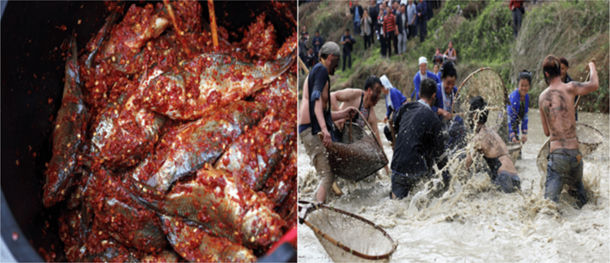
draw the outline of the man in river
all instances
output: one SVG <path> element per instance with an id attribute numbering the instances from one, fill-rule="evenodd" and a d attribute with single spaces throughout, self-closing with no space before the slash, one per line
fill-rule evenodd
<path id="1" fill-rule="evenodd" d="M 587 203 L 587 196 L 582 182 L 583 164 L 578 141 L 576 136 L 574 100 L 575 96 L 588 94 L 597 90 L 599 86 L 597 74 L 594 61 L 589 63 L 590 71 L 590 81 L 585 83 L 576 82 L 562 83 L 560 60 L 552 55 L 548 55 L 543 62 L 543 69 L 545 81 L 549 87 L 540 94 L 539 99 L 540 114 L 544 132 L 546 136 L 550 136 L 550 153 L 548 157 L 547 175 L 545 186 L 545 197 L 557 203 L 564 184 L 568 184 L 570 188 L 570 194 L 577 198 L 577 204 L 580 208 Z"/>
<path id="2" fill-rule="evenodd" d="M 499 186 L 505 193 L 511 193 L 520 188 L 520 179 L 517 174 L 514 164 L 508 154 L 508 148 L 496 131 L 485 126 L 489 110 L 486 109 L 487 104 L 482 97 L 478 96 L 470 99 L 470 112 L 468 122 L 471 128 L 475 131 L 475 135 L 472 141 L 474 145 L 474 150 L 483 154 L 484 159 L 488 165 L 491 172 L 490 176 L 493 183 Z M 469 152 L 466 161 L 466 167 L 469 169 L 473 161 L 472 154 Z"/>
<path id="3" fill-rule="evenodd" d="M 358 89 L 344 89 L 331 93 L 331 97 L 332 109 L 337 111 L 346 109 L 349 107 L 353 107 L 357 108 L 365 119 L 364 119 L 357 115 L 351 120 L 363 129 L 366 125 L 366 121 L 371 127 L 380 145 L 383 145 L 380 138 L 377 124 L 378 120 L 374 108 L 379 100 L 383 87 L 381 80 L 377 76 L 372 75 L 365 81 L 364 90 Z M 345 120 L 336 122 L 337 126 L 342 130 L 345 126 Z M 389 175 L 389 167 L 386 166 L 386 171 Z M 339 102 L 343 103 L 339 106 Z"/>
<path id="4" fill-rule="evenodd" d="M 298 124 L 299 135 L 320 179 L 320 183 L 315 194 L 315 199 L 321 202 L 325 202 L 327 193 L 335 179 L 327 158 L 326 148 L 333 141 L 339 141 L 338 136 L 333 136 L 332 122 L 353 117 L 357 110 L 351 106 L 342 111 L 331 112 L 330 97 L 330 80 L 329 75 L 334 75 L 340 59 L 340 47 L 334 42 L 327 42 L 322 47 L 320 51 L 320 62 L 314 66 L 305 80 L 303 90 L 303 97 L 299 113 Z M 317 136 L 318 132 L 323 134 L 322 140 Z"/>
<path id="5" fill-rule="evenodd" d="M 420 92 L 420 100 L 403 104 L 396 115 L 393 120 L 397 133 L 395 148 L 393 153 L 391 165 L 392 172 L 391 181 L 391 199 L 397 198 L 401 199 L 407 196 L 413 187 L 421 180 L 430 176 L 433 162 L 438 162 L 445 149 L 445 143 L 444 138 L 441 133 L 442 123 L 431 108 L 436 99 L 437 87 L 436 82 L 429 78 L 421 81 Z"/>

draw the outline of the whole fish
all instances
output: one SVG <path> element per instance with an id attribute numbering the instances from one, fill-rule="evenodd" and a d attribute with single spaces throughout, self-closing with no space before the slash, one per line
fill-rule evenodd
<path id="1" fill-rule="evenodd" d="M 218 109 L 202 119 L 179 126 L 163 135 L 156 148 L 155 154 L 148 157 L 135 168 L 131 176 L 135 179 L 164 192 L 168 190 L 173 182 L 196 171 L 205 165 L 212 166 L 231 143 L 244 131 L 245 127 L 254 126 L 262 116 L 265 107 L 260 104 L 242 101 L 238 101 L 226 107 Z"/>
<path id="2" fill-rule="evenodd" d="M 80 249 L 85 246 L 86 236 L 82 234 L 90 232 L 89 226 L 84 224 L 82 218 L 84 216 L 80 210 L 72 210 L 61 215 L 58 220 L 59 230 L 59 238 L 63 241 L 66 258 L 71 261 L 74 261 L 84 256 L 85 256 L 86 249 Z"/>
<path id="3" fill-rule="evenodd" d="M 254 95 L 255 101 L 268 104 L 270 108 L 274 108 L 277 112 L 282 113 L 291 114 L 289 116 L 294 119 L 295 124 L 296 122 L 296 116 L 295 114 L 297 106 L 297 86 L 296 88 L 297 79 L 296 75 L 289 72 L 286 72 L 272 82 L 265 88 L 260 90 Z M 288 109 L 295 109 L 292 111 Z"/>
<path id="4" fill-rule="evenodd" d="M 87 47 L 90 51 L 89 55 L 87 55 L 85 62 L 86 68 L 91 68 L 95 58 L 102 46 L 103 42 L 106 38 L 111 29 L 114 25 L 118 19 L 120 15 L 118 10 L 113 10 L 109 17 L 107 17 L 104 25 L 98 32 L 94 39 L 88 43 Z"/>
<path id="5" fill-rule="evenodd" d="M 257 126 L 241 136 L 234 142 L 218 161 L 215 168 L 227 170 L 228 172 L 237 173 L 242 180 L 255 191 L 262 189 L 269 177 L 274 171 L 275 166 L 283 159 L 285 153 L 284 148 L 287 143 L 291 138 L 295 134 L 291 132 L 294 123 L 285 122 L 275 116 L 275 111 L 268 111 L 267 115 L 263 119 Z"/>
<path id="6" fill-rule="evenodd" d="M 158 139 L 158 134 L 165 122 L 165 118 L 155 113 L 141 107 L 139 103 L 143 89 L 147 86 L 150 80 L 160 74 L 161 70 L 153 70 L 150 76 L 142 76 L 139 87 L 127 96 L 121 96 L 116 102 L 110 103 L 100 114 L 97 118 L 93 126 L 92 149 L 93 153 L 104 161 L 106 167 L 112 167 L 114 171 L 119 168 L 132 166 L 137 164 L 148 153 L 153 151 L 154 146 Z"/>
<path id="7" fill-rule="evenodd" d="M 148 40 L 158 37 L 165 29 L 171 25 L 169 19 L 167 12 L 163 6 L 159 4 L 156 9 L 152 4 L 148 4 L 143 7 L 139 7 L 134 4 L 132 4 L 125 15 L 123 20 L 120 23 L 113 27 L 108 38 L 104 43 L 100 55 L 102 59 L 111 59 L 113 62 L 120 63 L 123 56 L 131 56 L 138 53 Z"/>
<path id="8" fill-rule="evenodd" d="M 278 240 L 282 234 L 281 228 L 285 222 L 272 210 L 274 205 L 264 195 L 260 195 L 243 184 L 236 183 L 231 175 L 224 171 L 211 168 L 207 170 L 203 169 L 197 171 L 197 176 L 190 181 L 177 183 L 172 190 L 160 201 L 150 201 L 141 199 L 153 209 L 163 214 L 171 216 L 179 216 L 203 226 L 216 236 L 226 238 L 234 243 L 242 244 L 249 248 L 263 248 Z"/>
<path id="9" fill-rule="evenodd" d="M 77 49 L 75 37 L 71 37 L 70 42 L 70 52 L 71 56 L 67 60 L 65 70 L 65 82 L 62 103 L 57 115 L 53 132 L 53 155 L 45 172 L 46 181 L 44 186 L 43 203 L 45 207 L 51 207 L 57 202 L 63 200 L 68 193 L 68 189 L 75 180 L 74 171 L 77 164 L 78 152 L 79 145 L 83 142 L 85 135 L 87 114 L 87 110 L 83 102 L 77 59 Z"/>
<path id="10" fill-rule="evenodd" d="M 153 80 L 144 95 L 143 105 L 151 110 L 177 120 L 195 120 L 216 109 L 251 95 L 278 77 L 294 63 L 295 53 L 274 61 L 269 61 L 264 63 L 252 64 L 240 61 L 229 55 L 209 53 L 200 55 L 184 64 L 182 69 L 167 72 Z"/>
<path id="11" fill-rule="evenodd" d="M 297 167 L 296 132 L 293 128 L 292 133 L 293 133 L 292 140 L 285 146 L 287 152 L 280 164 L 276 168 L 270 179 L 266 183 L 264 189 L 262 190 L 270 200 L 277 204 L 283 203 L 296 186 Z"/>
<path id="12" fill-rule="evenodd" d="M 107 170 L 102 169 L 93 173 L 91 183 L 87 188 L 85 199 L 87 203 L 92 206 L 95 214 L 95 219 L 101 229 L 111 237 L 120 243 L 126 246 L 135 248 L 140 251 L 153 252 L 159 252 L 163 250 L 167 244 L 166 238 L 160 226 L 160 222 L 156 216 L 155 212 L 142 205 L 138 200 L 133 198 L 130 191 L 123 186 L 124 182 Z"/>
<path id="13" fill-rule="evenodd" d="M 254 262 L 258 259 L 253 255 L 252 251 L 238 244 L 233 243 L 225 238 L 215 237 L 206 232 L 203 228 L 194 224 L 188 224 L 178 217 L 173 217 L 161 214 L 160 217 L 162 221 L 163 228 L 167 235 L 169 241 L 176 251 L 185 259 L 191 262 Z"/>

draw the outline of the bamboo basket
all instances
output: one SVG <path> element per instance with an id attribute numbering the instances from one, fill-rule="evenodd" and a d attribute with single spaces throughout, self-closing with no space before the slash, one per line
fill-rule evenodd
<path id="1" fill-rule="evenodd" d="M 332 172 L 337 176 L 344 179 L 357 182 L 375 173 L 387 165 L 389 161 L 382 147 L 375 136 L 372 129 L 367 121 L 365 123 L 370 133 L 363 132 L 363 138 L 350 144 L 338 142 L 333 142 L 326 148 L 327 156 Z M 361 118 L 363 118 L 362 114 L 359 112 Z M 348 128 L 352 126 L 350 122 Z M 321 134 L 317 135 L 322 138 Z"/>
<path id="2" fill-rule="evenodd" d="M 383 229 L 372 222 L 357 215 L 321 204 L 299 200 L 299 223 L 304 224 L 311 228 L 319 241 L 334 262 L 388 262 L 392 254 L 395 252 L 397 245 L 394 241 Z"/>

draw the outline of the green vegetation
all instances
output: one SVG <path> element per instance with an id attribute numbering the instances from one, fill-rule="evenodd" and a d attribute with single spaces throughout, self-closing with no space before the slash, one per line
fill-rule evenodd
<path id="1" fill-rule="evenodd" d="M 400 57 L 393 55 L 391 59 L 381 58 L 378 40 L 373 49 L 363 50 L 363 38 L 358 36 L 352 63 L 353 69 L 343 72 L 339 70 L 331 80 L 333 89 L 351 87 L 360 88 L 369 75 L 388 75 L 393 85 L 402 90 L 403 94 L 410 95 L 413 89 L 413 78 L 418 69 L 417 60 L 422 55 L 431 60 L 437 46 L 443 52 L 447 49 L 447 41 L 453 41 L 458 54 L 458 84 L 469 74 L 480 67 L 492 67 L 498 71 L 510 92 L 515 86 L 517 73 L 526 68 L 535 74 L 530 92 L 532 107 L 537 107 L 537 96 L 546 87 L 541 72 L 541 61 L 549 54 L 567 58 L 571 66 L 568 73 L 577 81 L 585 81 L 587 74 L 585 67 L 591 59 L 595 59 L 600 79 L 600 90 L 583 97 L 580 105 L 580 110 L 609 113 L 609 84 L 608 67 L 609 59 L 609 7 L 607 1 L 577 1 L 547 2 L 535 5 L 528 5 L 519 36 L 515 40 L 512 31 L 512 14 L 508 7 L 508 2 L 499 0 L 483 1 L 462 1 L 450 0 L 443 3 L 442 7 L 435 11 L 434 17 L 428 21 L 427 38 L 423 43 L 419 43 L 419 37 L 407 42 L 407 52 Z M 318 28 L 325 40 L 338 42 L 346 27 L 352 29 L 351 16 L 348 3 L 342 1 L 302 4 L 299 11 L 300 23 L 308 26 L 310 34 Z M 360 1 L 366 9 L 369 3 Z M 458 15 L 458 6 L 462 13 Z"/>

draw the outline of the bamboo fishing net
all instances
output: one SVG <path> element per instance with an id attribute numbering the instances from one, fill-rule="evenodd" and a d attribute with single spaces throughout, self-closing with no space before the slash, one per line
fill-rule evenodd
<path id="1" fill-rule="evenodd" d="M 347 144 L 339 142 L 334 142 L 326 148 L 327 156 L 332 172 L 337 176 L 344 179 L 357 182 L 373 174 L 384 167 L 389 163 L 388 159 L 373 132 L 369 124 L 365 122 L 369 132 L 363 132 L 363 138 L 357 141 L 352 140 L 352 144 Z M 346 130 L 353 124 L 347 123 Z M 360 112 L 357 113 L 364 119 Z M 355 133 L 354 128 L 352 128 L 352 133 Z"/>
<path id="2" fill-rule="evenodd" d="M 390 257 L 396 249 L 396 244 L 393 240 L 383 229 L 372 222 L 354 214 L 338 209 L 306 201 L 299 201 L 299 222 L 306 225 L 312 229 L 319 241 L 333 261 L 338 262 L 388 262 Z"/>
<path id="3" fill-rule="evenodd" d="M 518 158 L 520 152 L 522 148 L 522 145 L 518 144 L 509 144 L 507 146 L 511 160 L 512 160 L 514 164 Z"/>
<path id="4" fill-rule="evenodd" d="M 603 143 L 604 138 L 604 134 L 600 131 L 586 124 L 580 123 L 576 123 L 576 133 L 579 144 L 579 149 L 583 157 L 590 155 L 593 152 Z M 546 182 L 548 159 L 550 147 L 550 139 L 547 140 L 542 147 L 539 152 L 537 158 L 537 162 L 538 170 L 542 176 L 540 184 L 543 190 Z"/>
<path id="5" fill-rule="evenodd" d="M 477 96 L 481 96 L 487 103 L 487 108 L 489 111 L 486 126 L 494 129 L 506 142 L 508 135 L 507 109 L 508 101 L 508 94 L 502 79 L 500 75 L 492 68 L 481 68 L 472 73 L 463 81 L 458 89 L 457 95 L 453 103 L 452 112 L 458 115 L 465 120 L 468 118 L 467 113 L 470 108 L 470 99 Z M 465 125 L 468 133 L 472 134 L 473 132 L 468 125 Z"/>

